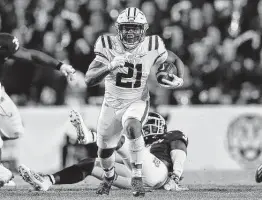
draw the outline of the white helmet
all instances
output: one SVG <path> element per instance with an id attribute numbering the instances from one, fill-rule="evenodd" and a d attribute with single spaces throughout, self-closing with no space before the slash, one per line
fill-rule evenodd
<path id="1" fill-rule="evenodd" d="M 144 40 L 145 35 L 146 31 L 148 28 L 148 24 L 145 16 L 144 13 L 137 8 L 133 7 L 129 7 L 120 13 L 117 19 L 115 24 L 118 35 L 118 36 L 120 40 L 126 48 L 131 49 L 135 48 L 138 44 Z"/>

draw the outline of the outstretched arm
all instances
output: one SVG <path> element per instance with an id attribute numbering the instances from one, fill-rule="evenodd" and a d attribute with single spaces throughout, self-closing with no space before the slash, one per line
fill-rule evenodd
<path id="1" fill-rule="evenodd" d="M 15 53 L 14 53 L 12 57 L 15 59 L 26 60 L 24 61 L 32 62 L 39 65 L 51 67 L 51 68 L 59 70 L 66 76 L 72 75 L 75 71 L 73 67 L 70 65 L 63 63 L 52 57 L 40 51 L 29 49 L 25 49 L 27 48 L 20 47 L 18 51 Z"/>
<path id="2" fill-rule="evenodd" d="M 30 62 L 32 62 L 36 64 L 49 66 L 55 69 L 57 69 L 59 70 L 62 64 L 62 63 L 48 55 L 42 52 L 36 50 L 28 49 L 21 47 L 20 47 L 18 51 L 13 55 L 13 58 L 16 59 L 24 60 Z"/>

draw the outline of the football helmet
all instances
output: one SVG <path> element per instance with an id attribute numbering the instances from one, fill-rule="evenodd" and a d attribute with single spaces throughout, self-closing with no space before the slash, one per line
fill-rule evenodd
<path id="1" fill-rule="evenodd" d="M 144 13 L 137 8 L 133 7 L 129 7 L 120 13 L 116 21 L 115 25 L 119 39 L 125 47 L 125 48 L 130 49 L 134 49 L 139 43 L 143 41 L 145 37 L 146 31 L 148 28 L 148 24 L 145 16 Z"/>
<path id="2" fill-rule="evenodd" d="M 157 140 L 167 132 L 167 128 L 165 119 L 159 114 L 154 112 L 149 112 L 147 119 L 147 121 L 143 127 L 142 130 L 143 134 L 146 144 L 150 144 L 155 141 Z"/>

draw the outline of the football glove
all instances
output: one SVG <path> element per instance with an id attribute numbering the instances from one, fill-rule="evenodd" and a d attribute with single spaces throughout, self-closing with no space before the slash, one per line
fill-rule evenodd
<path id="1" fill-rule="evenodd" d="M 125 64 L 126 59 L 122 56 L 118 56 L 114 57 L 114 58 L 108 66 L 108 70 L 111 71 L 112 71 L 119 67 L 123 67 Z"/>
<path id="2" fill-rule="evenodd" d="M 183 79 L 173 74 L 169 74 L 168 76 L 174 79 L 170 80 L 164 77 L 162 78 L 162 82 L 166 84 L 167 85 L 161 84 L 161 86 L 169 89 L 173 89 L 179 87 L 183 85 Z"/>

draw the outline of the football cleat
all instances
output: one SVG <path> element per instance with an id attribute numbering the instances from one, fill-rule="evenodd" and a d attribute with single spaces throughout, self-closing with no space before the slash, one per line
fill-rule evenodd
<path id="1" fill-rule="evenodd" d="M 96 137 L 95 133 L 94 133 L 86 127 L 82 118 L 79 112 L 72 110 L 70 113 L 70 120 L 71 124 L 75 127 L 77 134 L 77 139 L 79 144 L 87 144 L 92 143 L 96 141 Z"/>
<path id="2" fill-rule="evenodd" d="M 183 186 L 179 184 L 179 182 L 181 179 L 177 176 L 174 176 L 170 177 L 167 181 L 164 186 L 164 189 L 170 191 L 170 190 L 175 191 L 185 191 L 190 190 L 185 186 Z"/>
<path id="3" fill-rule="evenodd" d="M 133 196 L 137 197 L 139 196 L 143 196 L 141 197 L 145 196 L 145 189 L 143 183 L 142 177 L 132 177 L 131 179 L 131 183 Z"/>
<path id="4" fill-rule="evenodd" d="M 21 176 L 25 182 L 29 183 L 35 190 L 40 191 L 46 191 L 52 186 L 52 182 L 51 181 L 47 175 L 42 175 L 44 174 L 37 173 L 31 170 L 27 167 L 24 165 L 22 165 L 18 167 L 18 171 Z"/>
<path id="5" fill-rule="evenodd" d="M 257 168 L 255 176 L 255 179 L 257 183 L 261 183 L 262 181 L 262 164 Z"/>
<path id="6" fill-rule="evenodd" d="M 14 177 L 11 171 L 3 166 L 4 165 L 0 164 L 0 188 L 2 187 L 14 178 Z"/>
<path id="7" fill-rule="evenodd" d="M 113 183 L 117 178 L 118 176 L 116 172 L 115 172 L 114 176 L 110 178 L 106 178 L 104 175 L 103 181 L 100 184 L 96 192 L 96 194 L 101 195 L 109 195 L 109 193 L 111 189 Z"/>

